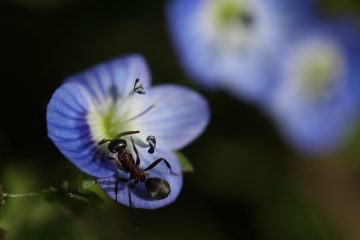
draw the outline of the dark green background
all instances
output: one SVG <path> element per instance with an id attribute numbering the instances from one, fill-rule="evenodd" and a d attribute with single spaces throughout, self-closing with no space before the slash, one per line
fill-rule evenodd
<path id="1" fill-rule="evenodd" d="M 71 189 L 80 186 L 81 172 L 65 159 L 47 137 L 45 117 L 47 104 L 52 94 L 65 77 L 109 58 L 135 52 L 143 54 L 151 68 L 154 85 L 169 82 L 182 84 L 196 89 L 207 97 L 212 113 L 211 122 L 204 134 L 184 150 L 196 169 L 193 174 L 185 174 L 185 182 L 181 195 L 173 205 L 155 211 L 137 210 L 132 211 L 109 200 L 100 206 L 86 205 L 81 206 L 45 200 L 41 197 L 9 199 L 3 208 L 0 217 L 0 240 L 3 231 L 9 231 L 11 239 L 232 239 L 360 239 L 360 229 L 356 227 L 360 220 L 360 187 L 358 165 L 359 148 L 355 137 L 347 149 L 324 159 L 307 159 L 294 153 L 282 140 L 271 121 L 255 107 L 238 101 L 221 92 L 207 92 L 201 89 L 185 76 L 178 63 L 167 34 L 164 13 L 165 1 L 69 0 L 1 0 L 0 5 L 0 57 L 1 83 L 0 104 L 1 108 L 0 129 L 0 183 L 6 192 L 15 193 L 40 191 L 51 186 L 59 187 L 63 180 L 69 180 Z M 321 1 L 321 16 L 328 19 L 342 14 L 357 20 L 360 5 L 356 0 L 340 1 Z M 135 229 L 134 218 L 136 223 L 140 230 Z"/>

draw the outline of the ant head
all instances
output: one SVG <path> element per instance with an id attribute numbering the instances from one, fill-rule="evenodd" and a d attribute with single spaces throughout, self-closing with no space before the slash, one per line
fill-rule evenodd
<path id="1" fill-rule="evenodd" d="M 152 178 L 147 178 L 146 182 L 145 180 L 145 185 L 148 193 L 152 199 L 154 199 L 159 200 L 164 199 L 170 194 L 171 190 L 169 183 L 165 180 L 160 178 L 154 177 Z"/>
<path id="2" fill-rule="evenodd" d="M 108 150 L 113 153 L 116 153 L 122 151 L 120 150 L 125 150 L 127 146 L 127 144 L 126 140 L 118 138 L 114 138 L 116 139 L 112 139 L 108 145 Z"/>

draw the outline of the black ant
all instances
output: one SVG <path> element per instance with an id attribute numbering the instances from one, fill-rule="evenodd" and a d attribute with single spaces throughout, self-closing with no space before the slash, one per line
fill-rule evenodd
<path id="1" fill-rule="evenodd" d="M 165 199 L 170 194 L 171 190 L 169 183 L 165 180 L 157 177 L 149 177 L 147 171 L 152 169 L 161 162 L 165 163 L 171 174 L 177 175 L 171 171 L 171 166 L 167 160 L 163 158 L 160 158 L 156 160 L 144 169 L 139 168 L 140 158 L 136 147 L 132 137 L 130 137 L 131 139 L 133 149 L 136 155 L 136 159 L 135 161 L 131 153 L 127 150 L 127 141 L 121 137 L 140 133 L 140 131 L 126 131 L 118 134 L 112 139 L 104 139 L 98 142 L 98 146 L 108 142 L 108 150 L 112 153 L 117 154 L 116 158 L 108 156 L 106 158 L 114 161 L 118 170 L 126 173 L 130 173 L 129 179 L 116 177 L 115 188 L 115 199 L 117 202 L 118 186 L 118 181 L 125 182 L 133 181 L 127 185 L 131 188 L 133 188 L 138 184 L 144 182 L 145 184 L 146 190 L 150 198 L 157 200 Z M 156 146 L 156 140 L 154 136 L 148 136 L 146 140 L 149 145 L 148 153 L 153 154 Z M 138 94 L 146 94 L 143 86 L 137 78 L 132 91 Z M 129 205 L 132 207 L 130 191 L 129 193 Z"/>
<path id="2" fill-rule="evenodd" d="M 136 161 L 130 152 L 126 150 L 127 145 L 127 141 L 121 137 L 125 136 L 139 133 L 141 131 L 128 131 L 117 134 L 114 139 L 104 139 L 97 143 L 101 145 L 107 142 L 111 142 L 107 145 L 109 152 L 117 154 L 117 159 L 109 156 L 105 157 L 108 159 L 114 160 L 118 169 L 126 173 L 130 173 L 130 179 L 116 177 L 115 190 L 115 199 L 117 202 L 118 184 L 118 179 L 122 182 L 128 182 L 133 181 L 128 186 L 132 188 L 141 182 L 145 182 L 146 190 L 150 198 L 157 200 L 165 199 L 169 195 L 171 191 L 170 185 L 166 180 L 156 177 L 149 177 L 147 171 L 152 169 L 161 162 L 165 163 L 171 174 L 177 175 L 172 172 L 171 166 L 167 160 L 163 158 L 160 158 L 156 160 L 144 169 L 139 168 L 140 162 L 140 158 L 136 147 L 132 137 L 131 138 L 132 146 L 134 151 L 136 155 Z M 148 152 L 153 154 L 156 142 L 155 137 L 154 136 L 148 136 L 147 139 L 150 148 Z M 130 192 L 129 195 L 129 202 L 131 208 L 132 206 Z"/>

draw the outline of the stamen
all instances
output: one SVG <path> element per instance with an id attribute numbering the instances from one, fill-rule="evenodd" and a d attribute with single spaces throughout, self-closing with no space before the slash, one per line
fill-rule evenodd
<path id="1" fill-rule="evenodd" d="M 141 84 L 139 79 L 136 79 L 134 86 L 134 87 L 133 91 L 139 94 L 145 94 L 145 91 L 143 85 Z"/>
<path id="2" fill-rule="evenodd" d="M 130 103 L 135 95 L 135 93 L 133 90 L 129 92 L 125 97 L 120 99 L 120 101 L 115 102 L 115 108 L 118 109 L 115 116 L 114 115 L 114 119 L 119 119 L 121 115 L 127 115 L 130 110 L 130 109 L 127 108 L 127 106 L 132 105 Z"/>
<path id="3" fill-rule="evenodd" d="M 153 136 L 151 135 L 147 137 L 146 140 L 149 144 L 149 148 L 148 152 L 151 154 L 153 154 L 156 146 L 156 138 Z"/>
<path id="4" fill-rule="evenodd" d="M 132 99 L 131 98 L 136 94 L 134 93 L 136 92 L 132 91 L 130 92 L 123 98 L 121 100 L 120 104 L 118 104 L 118 108 L 122 107 L 123 105 L 127 104 L 128 101 Z"/>
<path id="5" fill-rule="evenodd" d="M 128 123 L 131 121 L 132 121 L 142 116 L 151 110 L 155 107 L 155 104 L 153 104 L 147 108 L 143 111 L 136 115 L 124 121 L 123 120 L 123 124 Z"/>
<path id="6" fill-rule="evenodd" d="M 119 106 L 121 106 L 131 98 L 135 95 L 135 93 L 141 94 L 145 94 L 145 91 L 143 85 L 139 82 L 141 81 L 137 78 L 134 85 L 133 90 L 130 91 L 126 96 L 122 98 L 122 103 L 124 103 Z"/>
<path id="7" fill-rule="evenodd" d="M 138 77 L 135 82 L 133 91 L 130 92 L 125 98 L 121 99 L 121 101 L 119 105 L 117 113 L 114 119 L 120 119 L 120 116 L 127 116 L 128 114 L 131 110 L 131 108 L 123 109 L 125 108 L 130 105 L 132 105 L 128 102 L 132 100 L 136 93 L 141 94 L 145 94 L 145 92 L 142 84 L 139 84 L 140 79 L 139 81 Z M 155 107 L 155 104 L 153 104 L 147 108 L 143 111 L 138 114 L 123 121 L 122 122 L 121 124 L 125 124 L 130 122 L 140 117 Z"/>
<path id="8" fill-rule="evenodd" d="M 125 97 L 121 98 L 121 100 L 122 101 L 114 103 L 118 106 L 115 107 L 120 110 L 121 109 L 125 106 L 129 104 L 129 101 L 131 101 L 137 92 L 137 94 L 145 94 L 145 91 L 143 85 L 141 84 L 139 79 L 137 78 L 134 85 L 133 90 L 130 91 Z M 126 115 L 130 110 L 129 108 L 127 112 L 124 112 L 118 111 L 118 113 L 116 116 L 117 119 L 120 115 Z"/>

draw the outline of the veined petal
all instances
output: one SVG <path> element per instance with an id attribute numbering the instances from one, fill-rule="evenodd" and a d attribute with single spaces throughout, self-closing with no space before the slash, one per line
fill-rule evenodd
<path id="1" fill-rule="evenodd" d="M 151 84 L 150 72 L 147 66 L 145 59 L 140 55 L 133 54 L 125 57 L 116 58 L 95 66 L 90 69 L 68 78 L 67 80 L 71 82 L 77 82 L 81 84 L 91 96 L 91 100 L 97 103 L 106 101 L 110 96 L 114 99 L 125 96 L 133 89 L 135 80 L 140 79 L 145 88 L 149 87 Z"/>
<path id="2" fill-rule="evenodd" d="M 187 145 L 202 133 L 209 121 L 210 113 L 206 100 L 196 92 L 177 85 L 168 84 L 155 87 L 149 90 L 146 95 L 135 98 L 132 107 L 133 113 L 129 115 L 137 116 L 135 115 L 145 109 L 152 108 L 140 117 L 132 119 L 130 117 L 128 124 L 129 130 L 140 130 L 139 137 L 143 139 L 150 135 L 156 136 L 157 145 L 164 149 L 172 150 L 181 148 Z"/>
<path id="3" fill-rule="evenodd" d="M 133 89 L 135 81 L 138 77 L 146 88 L 150 85 L 150 74 L 145 61 L 140 55 L 130 55 L 126 57 L 117 58 L 96 66 L 79 74 L 69 77 L 67 81 L 55 91 L 48 105 L 47 112 L 47 120 L 48 136 L 65 156 L 80 169 L 90 175 L 98 177 L 108 177 L 114 175 L 114 169 L 107 163 L 99 159 L 97 143 L 100 139 L 94 139 L 94 128 L 88 119 L 90 111 L 93 115 L 98 113 L 92 110 L 109 102 L 115 102 L 119 98 L 127 94 Z"/>
<path id="4" fill-rule="evenodd" d="M 127 206 L 130 206 L 129 197 L 129 193 L 131 196 L 131 205 L 136 208 L 153 209 L 160 208 L 173 202 L 178 196 L 182 187 L 182 172 L 176 155 L 172 152 L 156 149 L 155 153 L 151 155 L 144 149 L 138 149 L 141 161 L 140 167 L 144 169 L 157 159 L 161 157 L 165 158 L 171 166 L 172 170 L 176 175 L 171 174 L 164 162 L 161 162 L 152 169 L 148 171 L 150 177 L 157 177 L 165 180 L 169 183 L 171 190 L 170 194 L 165 199 L 157 200 L 150 198 L 143 183 L 136 184 L 134 188 L 129 188 L 128 183 L 118 181 L 118 192 L 116 197 L 115 194 L 116 177 L 113 177 L 98 179 L 100 186 L 110 197 L 118 202 Z M 129 175 L 120 171 L 118 177 L 129 179 Z"/>

